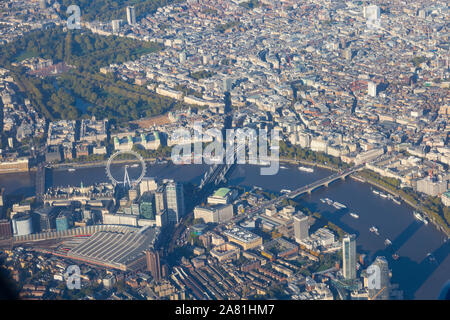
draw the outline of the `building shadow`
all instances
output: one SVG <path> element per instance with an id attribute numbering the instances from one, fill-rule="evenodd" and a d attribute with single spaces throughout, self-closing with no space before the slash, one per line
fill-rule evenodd
<path id="1" fill-rule="evenodd" d="M 447 241 L 433 252 L 430 252 L 431 256 L 427 256 L 419 263 L 407 257 L 399 257 L 397 261 L 391 256 L 396 252 L 411 239 L 418 230 L 422 227 L 421 223 L 414 221 L 406 228 L 393 240 L 391 245 L 382 250 L 379 250 L 373 254 L 372 258 L 379 256 L 385 256 L 392 271 L 392 275 L 391 282 L 399 284 L 401 290 L 404 290 L 404 299 L 414 299 L 417 291 L 427 280 L 445 259 L 450 251 L 450 245 Z M 434 299 L 438 298 L 437 293 Z M 443 286 L 445 282 L 440 285 Z"/>

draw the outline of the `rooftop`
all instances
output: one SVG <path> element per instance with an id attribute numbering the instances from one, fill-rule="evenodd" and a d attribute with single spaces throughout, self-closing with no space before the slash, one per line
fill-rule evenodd
<path id="1" fill-rule="evenodd" d="M 219 188 L 214 194 L 215 197 L 222 197 L 222 198 L 226 196 L 231 190 L 228 188 Z"/>
<path id="2" fill-rule="evenodd" d="M 230 229 L 225 231 L 224 234 L 228 236 L 238 240 L 246 243 L 254 241 L 260 238 L 260 236 L 250 232 L 243 228 L 241 227 L 235 226 Z"/>
<path id="3" fill-rule="evenodd" d="M 157 229 L 153 228 L 134 228 L 129 227 L 110 231 L 99 231 L 83 242 L 68 252 L 67 257 L 77 260 L 81 260 L 100 265 L 120 269 L 126 269 L 128 265 L 143 255 L 144 250 L 153 245 L 158 233 Z"/>

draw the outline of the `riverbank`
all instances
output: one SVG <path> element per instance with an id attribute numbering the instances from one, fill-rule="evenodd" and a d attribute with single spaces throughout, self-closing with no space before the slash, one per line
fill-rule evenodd
<path id="1" fill-rule="evenodd" d="M 285 158 L 280 158 L 280 162 L 283 163 L 287 163 L 295 165 L 301 164 L 303 165 L 307 165 L 313 167 L 319 167 L 321 168 L 330 170 L 335 172 L 339 171 L 339 168 L 334 167 L 323 164 L 310 162 L 311 161 L 301 160 L 296 160 Z"/>
<path id="2" fill-rule="evenodd" d="M 70 163 L 52 164 L 48 166 L 53 169 L 60 170 L 76 168 L 87 168 L 102 167 L 107 165 L 108 160 L 104 160 L 100 161 L 83 163 Z M 128 159 L 126 160 L 114 160 L 114 164 L 118 164 L 130 162 L 137 163 L 141 161 L 137 159 Z M 156 162 L 156 158 L 144 158 L 144 161 L 152 163 Z"/>
<path id="3" fill-rule="evenodd" d="M 104 160 L 88 162 L 78 162 L 60 163 L 56 163 L 48 164 L 48 167 L 53 169 L 62 170 L 66 169 L 79 168 L 91 168 L 106 166 L 108 159 Z M 295 160 L 286 158 L 280 158 L 280 163 L 287 163 L 295 165 L 300 165 L 298 164 L 307 165 L 313 167 L 317 167 L 330 170 L 335 172 L 340 170 L 338 168 L 322 164 L 299 159 Z M 15 170 L 4 172 L 0 172 L 0 174 L 4 173 L 5 174 L 13 173 L 34 172 L 38 171 L 36 167 L 30 167 L 28 171 L 19 170 Z M 115 160 L 114 163 L 139 162 L 139 160 L 135 159 L 128 160 Z M 150 158 L 142 158 L 147 162 L 153 163 L 157 161 L 157 158 L 152 157 Z M 171 161 L 170 157 L 165 158 L 163 157 L 159 157 L 164 161 Z"/>
<path id="4" fill-rule="evenodd" d="M 402 193 L 395 191 L 377 183 L 377 182 L 362 176 L 357 173 L 350 175 L 351 178 L 359 182 L 363 183 L 367 183 L 380 189 L 390 194 L 399 198 L 415 210 L 422 212 L 423 211 L 421 207 L 405 197 Z M 296 160 L 284 158 L 280 158 L 280 162 L 283 162 L 295 165 L 299 165 L 299 164 L 312 166 L 313 167 L 318 167 L 326 169 L 333 171 L 339 171 L 339 168 L 317 163 L 313 163 L 308 161 L 302 160 Z M 438 230 L 442 232 L 448 237 L 450 237 L 450 229 L 446 226 L 442 225 L 431 216 L 425 211 L 427 216 L 431 222 Z"/>
<path id="5" fill-rule="evenodd" d="M 366 183 L 367 183 L 380 189 L 390 194 L 399 198 L 415 210 L 422 211 L 422 209 L 417 205 L 406 198 L 400 193 L 392 190 L 383 186 L 372 180 L 365 177 L 360 176 L 358 173 L 354 174 L 350 175 L 350 177 L 359 182 Z M 448 230 L 437 222 L 436 222 L 434 218 L 427 215 L 429 219 L 436 228 L 442 232 L 448 237 L 450 236 L 450 231 Z"/>

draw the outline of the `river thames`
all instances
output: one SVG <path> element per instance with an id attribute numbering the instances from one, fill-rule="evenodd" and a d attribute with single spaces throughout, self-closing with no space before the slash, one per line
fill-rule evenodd
<path id="1" fill-rule="evenodd" d="M 399 205 L 388 199 L 382 198 L 373 193 L 371 185 L 348 178 L 344 181 L 339 180 L 308 195 L 301 196 L 295 200 L 314 212 L 320 212 L 322 216 L 339 226 L 345 231 L 357 235 L 357 252 L 366 254 L 370 257 L 386 256 L 393 275 L 391 281 L 400 285 L 406 299 L 436 299 L 442 287 L 450 277 L 450 243 L 445 234 L 439 231 L 431 224 L 425 225 L 414 218 L 412 208 L 403 203 Z M 273 176 L 260 176 L 260 167 L 249 165 L 237 165 L 229 176 L 228 185 L 252 188 L 255 185 L 271 192 L 279 192 L 283 189 L 293 190 L 332 174 L 329 170 L 317 168 L 311 173 L 299 171 L 295 165 L 283 164 L 278 173 Z M 74 173 L 66 170 L 54 170 L 47 178 L 46 186 L 89 185 L 94 183 L 109 182 L 104 166 L 93 168 L 78 168 Z M 208 165 L 184 165 L 160 164 L 148 166 L 146 176 L 160 178 L 169 178 L 182 182 L 190 182 L 198 185 Z M 0 174 L 0 186 L 6 188 L 6 194 L 16 194 L 34 195 L 34 173 Z M 326 197 L 346 205 L 348 209 L 338 210 L 319 200 Z M 117 179 L 123 176 L 123 169 L 116 167 L 111 171 Z M 372 225 L 379 229 L 379 237 L 368 230 Z M 392 245 L 387 247 L 384 243 L 385 239 L 391 239 Z M 129 168 L 130 176 L 136 175 L 135 168 Z M 356 219 L 348 214 L 352 212 L 357 213 L 360 217 Z M 394 252 L 400 256 L 398 260 L 391 258 Z"/>

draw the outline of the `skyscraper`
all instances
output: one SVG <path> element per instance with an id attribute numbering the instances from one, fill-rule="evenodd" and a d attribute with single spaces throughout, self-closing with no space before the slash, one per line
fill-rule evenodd
<path id="1" fill-rule="evenodd" d="M 369 299 L 374 300 L 388 300 L 390 295 L 390 283 L 389 268 L 387 260 L 384 256 L 377 256 L 373 264 L 378 267 L 380 272 L 379 277 L 379 287 L 375 288 L 369 288 Z"/>
<path id="2" fill-rule="evenodd" d="M 155 212 L 158 214 L 165 210 L 166 208 L 166 201 L 165 186 L 163 185 L 159 186 L 155 192 Z"/>
<path id="3" fill-rule="evenodd" d="M 157 282 L 161 281 L 162 276 L 161 271 L 160 261 L 158 252 L 151 250 L 147 250 L 146 253 L 147 270 L 151 273 L 155 281 Z"/>
<path id="4" fill-rule="evenodd" d="M 348 235 L 344 237 L 342 244 L 343 256 L 343 274 L 345 279 L 356 279 L 356 239 L 355 235 Z"/>
<path id="5" fill-rule="evenodd" d="M 135 25 L 136 23 L 135 10 L 134 6 L 128 6 L 126 7 L 127 17 L 127 21 L 129 25 Z"/>
<path id="6" fill-rule="evenodd" d="M 183 185 L 180 183 L 171 181 L 166 184 L 166 200 L 167 206 L 166 208 L 168 212 L 168 222 L 178 223 L 184 214 L 184 204 Z"/>
<path id="7" fill-rule="evenodd" d="M 228 92 L 232 90 L 233 80 L 232 78 L 227 78 L 223 79 L 223 90 L 226 92 Z"/>
<path id="8" fill-rule="evenodd" d="M 377 84 L 371 81 L 369 81 L 368 84 L 368 94 L 369 96 L 376 97 L 377 95 Z"/>
<path id="9" fill-rule="evenodd" d="M 294 234 L 296 242 L 300 242 L 302 240 L 306 239 L 309 235 L 309 228 L 308 217 L 301 212 L 298 212 L 294 217 Z"/>

